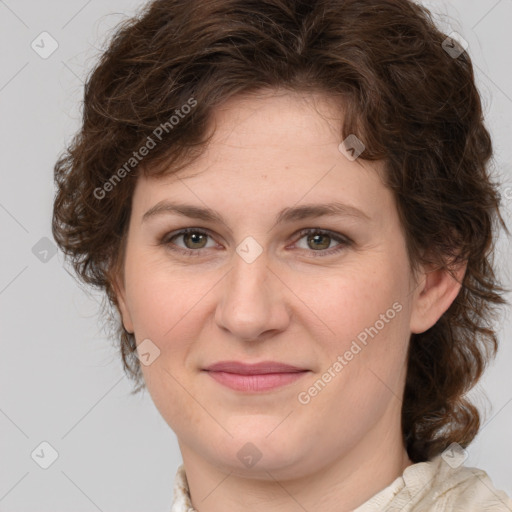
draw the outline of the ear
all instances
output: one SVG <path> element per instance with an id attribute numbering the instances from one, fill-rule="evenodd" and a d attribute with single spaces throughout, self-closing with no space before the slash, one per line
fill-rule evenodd
<path id="1" fill-rule="evenodd" d="M 122 320 L 125 330 L 130 333 L 134 332 L 133 324 L 127 303 L 126 298 L 126 294 L 124 280 L 122 276 L 121 277 L 118 272 L 113 278 L 112 281 L 113 288 L 116 296 L 118 307 Z"/>
<path id="2" fill-rule="evenodd" d="M 410 325 L 411 332 L 417 334 L 422 333 L 432 327 L 447 310 L 456 298 L 461 288 L 461 284 L 465 274 L 467 266 L 467 262 L 463 262 L 455 266 L 451 266 L 451 274 L 447 268 L 439 268 L 431 265 L 427 267 L 423 267 L 419 275 L 418 284 L 414 294 L 411 316 Z"/>

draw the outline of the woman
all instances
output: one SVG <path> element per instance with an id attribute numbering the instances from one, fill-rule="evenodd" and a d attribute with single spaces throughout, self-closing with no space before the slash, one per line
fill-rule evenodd
<path id="1" fill-rule="evenodd" d="M 104 290 L 119 313 L 120 352 L 125 370 L 138 386 L 134 392 L 147 387 L 157 408 L 177 436 L 183 462 L 176 475 L 172 512 L 234 510 L 265 511 L 512 510 L 512 502 L 481 470 L 464 466 L 465 450 L 479 430 L 479 412 L 464 396 L 477 381 L 497 347 L 495 331 L 487 324 L 497 306 L 505 303 L 491 263 L 495 236 L 500 223 L 499 196 L 486 168 L 493 151 L 468 55 L 460 43 L 436 30 L 427 10 L 407 0 L 273 0 L 254 2 L 238 0 L 155 0 L 118 30 L 87 83 L 82 130 L 54 167 L 58 190 L 54 208 L 54 236 L 82 280 Z"/>

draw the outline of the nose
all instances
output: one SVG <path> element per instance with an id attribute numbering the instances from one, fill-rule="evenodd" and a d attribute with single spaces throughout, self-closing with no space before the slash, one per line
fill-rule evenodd
<path id="1" fill-rule="evenodd" d="M 254 261 L 245 259 L 236 252 L 233 256 L 232 267 L 218 289 L 219 297 L 215 313 L 215 320 L 219 328 L 229 332 L 236 339 L 247 341 L 263 339 L 283 331 L 289 326 L 291 316 L 290 312 L 291 308 L 287 301 L 291 294 L 278 274 L 280 270 L 271 268 L 266 253 L 262 252 Z"/>

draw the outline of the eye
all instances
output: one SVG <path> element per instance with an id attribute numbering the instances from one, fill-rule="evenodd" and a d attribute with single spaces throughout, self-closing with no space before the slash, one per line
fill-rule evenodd
<path id="1" fill-rule="evenodd" d="M 351 245 L 352 241 L 342 235 L 325 230 L 317 229 L 306 229 L 299 233 L 300 237 L 296 243 L 304 238 L 306 239 L 306 247 L 300 248 L 311 252 L 316 253 L 315 256 L 327 256 L 338 252 Z M 328 250 L 332 241 L 338 242 L 337 246 Z"/>
<path id="2" fill-rule="evenodd" d="M 212 236 L 209 232 L 199 228 L 186 228 L 179 231 L 164 236 L 161 243 L 173 251 L 188 255 L 200 256 L 200 249 L 206 249 L 215 247 L 215 243 Z M 299 247 L 299 249 L 313 253 L 317 253 L 313 256 L 327 256 L 339 252 L 352 244 L 352 241 L 343 235 L 326 230 L 312 228 L 299 231 L 300 238 L 298 238 L 295 244 L 305 238 L 307 247 Z M 338 242 L 338 245 L 330 249 L 332 241 Z M 176 243 L 181 237 L 184 247 Z M 208 247 L 208 238 L 212 239 L 211 243 Z"/>
<path id="3" fill-rule="evenodd" d="M 207 238 L 212 236 L 209 233 L 201 229 L 195 228 L 187 228 L 165 237 L 161 242 L 165 245 L 169 245 L 169 248 L 185 254 L 198 253 L 197 249 L 211 248 L 207 246 Z M 182 237 L 185 248 L 175 244 L 174 240 L 178 239 Z M 170 247 L 174 245 L 175 247 Z"/>

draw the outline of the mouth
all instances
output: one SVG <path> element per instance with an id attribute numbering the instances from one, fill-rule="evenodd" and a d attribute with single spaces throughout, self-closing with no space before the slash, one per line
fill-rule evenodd
<path id="1" fill-rule="evenodd" d="M 254 364 L 243 363 L 236 361 L 223 361 L 211 365 L 203 370 L 213 379 L 217 382 L 236 391 L 251 392 L 259 392 L 271 390 L 295 382 L 310 371 L 300 367 L 272 361 L 266 361 Z"/>

